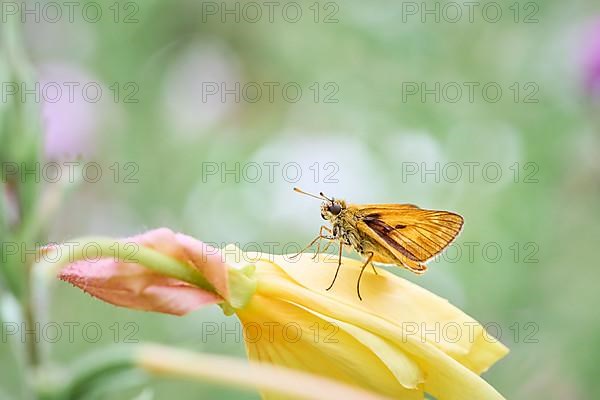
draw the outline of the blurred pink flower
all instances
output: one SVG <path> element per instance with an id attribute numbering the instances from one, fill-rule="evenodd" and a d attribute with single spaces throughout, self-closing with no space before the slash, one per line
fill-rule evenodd
<path id="1" fill-rule="evenodd" d="M 96 297 L 115 305 L 141 310 L 161 312 L 171 314 L 182 315 L 206 305 L 222 303 L 229 295 L 227 267 L 222 261 L 218 250 L 191 237 L 164 228 L 154 230 L 120 241 L 129 245 L 133 249 L 130 259 L 136 260 L 135 244 L 155 250 L 197 269 L 214 289 L 214 291 L 206 290 L 183 281 L 167 276 L 136 263 L 120 261 L 112 258 L 104 258 L 96 262 L 80 261 L 73 263 L 62 269 L 59 274 L 59 278 L 76 286 Z"/>
<path id="2" fill-rule="evenodd" d="M 586 32 L 584 39 L 583 54 L 582 61 L 584 85 L 587 92 L 593 94 L 600 95 L 600 18 L 597 18 L 589 27 Z"/>
<path id="3" fill-rule="evenodd" d="M 103 106 L 113 94 L 88 72 L 76 66 L 63 64 L 49 64 L 41 67 L 40 72 L 39 90 L 45 136 L 45 152 L 48 159 L 71 159 L 79 157 L 88 158 L 94 154 L 96 146 L 95 140 L 103 117 Z M 100 86 L 102 94 L 96 94 L 96 90 Z M 98 95 L 99 99 L 95 102 Z"/>

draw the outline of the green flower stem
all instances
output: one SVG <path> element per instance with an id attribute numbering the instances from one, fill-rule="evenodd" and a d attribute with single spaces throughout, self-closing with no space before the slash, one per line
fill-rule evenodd
<path id="1" fill-rule="evenodd" d="M 258 390 L 281 395 L 287 398 L 318 400 L 325 398 L 342 398 L 350 400 L 390 400 L 372 392 L 322 377 L 299 371 L 268 364 L 264 364 L 226 356 L 193 352 L 158 344 L 147 343 L 128 346 L 119 345 L 93 351 L 80 358 L 68 368 L 67 377 L 54 382 L 42 380 L 36 389 L 42 400 L 77 400 L 103 387 L 108 394 L 111 388 L 106 386 L 111 384 L 116 375 L 137 369 L 153 376 L 215 383 L 229 388 L 234 387 L 245 390 Z"/>
<path id="2" fill-rule="evenodd" d="M 97 386 L 102 385 L 109 379 L 116 374 L 122 373 L 135 368 L 135 346 L 116 345 L 111 347 L 95 350 L 78 358 L 77 361 L 68 368 L 67 377 L 63 382 L 55 382 L 59 385 L 46 382 L 42 380 L 38 383 L 37 392 L 41 399 L 55 399 L 74 400 L 82 398 L 87 394 L 97 389 Z"/>
<path id="3" fill-rule="evenodd" d="M 30 365 L 31 356 L 28 351 L 31 341 L 22 341 L 20 335 L 11 335 L 5 339 L 13 353 L 16 363 L 11 366 L 19 369 L 19 373 L 23 378 L 20 382 L 20 392 L 23 398 L 32 398 L 33 394 L 30 383 L 29 377 L 26 368 Z M 0 321 L 3 324 L 7 322 L 20 324 L 27 323 L 22 306 L 12 294 L 8 293 L 0 294 Z"/>
<path id="4" fill-rule="evenodd" d="M 4 282 L 9 291 L 21 302 L 25 302 L 27 292 L 27 288 L 26 284 L 27 280 L 27 271 L 20 258 L 21 254 L 17 253 L 6 253 L 2 255 L 4 259 L 0 263 L 0 271 L 2 274 Z M 20 245 L 10 233 L 9 233 L 4 237 L 6 241 L 3 243 Z"/>
<path id="5" fill-rule="evenodd" d="M 63 267 L 76 261 L 87 260 L 95 260 L 101 258 L 110 258 L 116 261 L 126 262 L 139 264 L 153 271 L 191 284 L 202 289 L 216 293 L 215 289 L 198 270 L 190 265 L 152 249 L 132 242 L 128 243 L 105 237 L 90 237 L 68 241 L 69 245 L 64 244 L 47 248 L 41 251 L 46 252 L 43 261 L 34 266 L 33 281 L 40 279 L 44 280 L 55 277 Z"/>
<path id="6" fill-rule="evenodd" d="M 247 390 L 258 390 L 288 398 L 312 400 L 329 399 L 364 400 L 390 400 L 387 398 L 360 388 L 319 376 L 300 371 L 269 364 L 243 360 L 219 355 L 192 352 L 162 345 L 148 343 L 138 346 L 135 353 L 137 366 L 153 375 L 208 382 L 217 383 L 227 387 L 235 387 Z"/>

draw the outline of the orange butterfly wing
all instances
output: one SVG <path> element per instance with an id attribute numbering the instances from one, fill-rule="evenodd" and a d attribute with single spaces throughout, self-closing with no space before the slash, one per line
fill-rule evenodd
<path id="1" fill-rule="evenodd" d="M 421 209 L 416 206 L 408 204 L 375 204 L 373 205 L 354 205 L 359 211 L 359 221 L 357 228 L 376 239 L 378 243 L 389 250 L 407 267 L 415 272 L 422 272 L 427 268 L 420 263 L 425 262 L 441 252 L 454 240 L 461 231 L 464 221 L 462 216 L 451 212 Z"/>

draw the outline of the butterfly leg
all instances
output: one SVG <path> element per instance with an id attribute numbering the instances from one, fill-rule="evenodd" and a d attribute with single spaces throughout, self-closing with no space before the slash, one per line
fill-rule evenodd
<path id="1" fill-rule="evenodd" d="M 330 285 L 326 290 L 330 290 L 333 286 L 337 278 L 341 265 L 341 261 L 343 246 L 342 240 L 340 240 L 339 250 L 338 265 L 335 273 L 334 278 Z"/>
<path id="2" fill-rule="evenodd" d="M 373 251 L 372 253 L 371 251 L 370 254 L 366 261 L 361 268 L 361 269 L 357 283 L 357 293 L 360 300 L 362 301 L 362 298 L 360 292 L 360 283 L 364 270 L 366 267 L 371 261 L 374 255 Z"/>
<path id="3" fill-rule="evenodd" d="M 331 245 L 333 242 L 333 240 L 330 240 L 327 244 L 322 250 L 323 253 L 325 253 Z"/>
<path id="4" fill-rule="evenodd" d="M 321 252 L 325 253 L 334 241 L 332 240 L 334 239 L 330 239 L 328 243 L 326 245 L 321 251 Z M 330 228 L 324 226 L 325 229 L 331 234 L 332 234 L 332 232 Z"/>
<path id="5" fill-rule="evenodd" d="M 324 238 L 328 238 L 329 240 L 329 237 L 327 237 L 323 236 L 323 232 L 324 230 L 330 234 L 332 233 L 331 229 L 324 225 L 322 225 L 320 229 L 319 234 L 320 237 L 317 244 L 317 249 L 312 258 L 312 259 L 316 259 L 316 258 L 321 251 L 320 246 L 321 248 L 321 241 L 320 239 Z M 329 242 L 326 246 L 327 249 L 331 243 L 331 238 Z"/>
<path id="6" fill-rule="evenodd" d="M 308 245 L 297 253 L 290 257 L 290 258 L 294 258 L 296 257 L 314 245 L 318 240 L 323 239 L 333 240 L 334 238 L 332 237 L 323 235 L 322 232 L 323 228 L 329 229 L 325 226 L 322 226 L 320 230 L 319 235 L 312 240 Z"/>

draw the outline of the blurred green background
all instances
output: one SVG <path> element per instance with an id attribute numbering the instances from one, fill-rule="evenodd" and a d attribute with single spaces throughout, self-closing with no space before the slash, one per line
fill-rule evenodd
<path id="1" fill-rule="evenodd" d="M 222 16 L 223 2 L 148 0 L 141 2 L 97 2 L 104 12 L 98 23 L 87 22 L 76 8 L 73 23 L 65 15 L 57 22 L 28 20 L 20 25 L 24 50 L 40 82 L 95 82 L 103 89 L 100 102 L 81 100 L 40 103 L 46 160 L 97 162 L 104 176 L 97 183 L 83 182 L 62 204 L 49 225 L 47 240 L 58 242 L 85 235 L 127 236 L 162 225 L 217 244 L 236 243 L 241 247 L 277 242 L 276 253 L 287 243 L 305 244 L 316 234 L 321 221 L 316 201 L 292 193 L 293 185 L 360 203 L 403 202 L 459 212 L 466 220 L 464 231 L 447 255 L 431 263 L 429 273 L 419 279 L 402 270 L 396 272 L 446 298 L 490 328 L 512 352 L 483 376 L 508 399 L 591 399 L 600 396 L 597 304 L 600 273 L 595 253 L 600 235 L 600 121 L 598 114 L 600 94 L 587 89 L 585 57 L 590 41 L 589 27 L 600 17 L 598 1 L 496 2 L 503 14 L 496 23 L 492 9 L 483 15 L 484 1 L 474 9 L 471 22 L 465 3 L 376 1 L 298 2 L 303 17 L 293 23 L 294 11 L 277 2 L 270 22 L 267 7 L 259 1 L 263 15 L 257 20 L 247 1 L 226 5 L 240 13 Z M 226 323 L 231 330 L 240 327 L 214 307 L 181 318 L 131 311 L 99 302 L 62 282 L 53 287 L 48 321 L 99 324 L 104 334 L 96 344 L 76 333 L 73 344 L 63 338 L 50 348 L 56 363 L 72 360 L 92 348 L 101 348 L 135 330 L 131 339 L 156 341 L 207 352 L 244 356 L 243 342 L 232 335 L 203 337 L 203 322 Z M 208 385 L 155 380 L 149 386 L 157 399 L 255 398 L 259 396 Z M 0 343 L 0 398 L 14 398 L 21 382 L 10 347 Z M 232 88 L 254 82 L 263 88 L 262 97 L 254 103 L 253 83 L 237 102 L 233 95 L 207 94 L 210 82 Z M 289 82 L 303 90 L 297 103 L 285 98 L 280 89 Z M 491 83 L 503 91 L 496 103 L 482 95 L 482 86 Z M 406 92 L 414 84 L 433 90 L 440 83 L 439 95 Z M 276 82 L 273 101 L 268 98 L 265 82 Z M 477 82 L 471 102 L 465 82 Z M 421 12 L 439 6 L 439 17 Z M 462 88 L 462 96 L 454 102 L 456 85 Z M 239 172 L 221 175 L 224 168 L 235 169 Z M 137 388 L 121 398 L 130 398 L 139 392 Z M 422 173 L 439 165 L 439 173 Z M 463 14 L 455 23 L 457 4 Z M 463 176 L 454 180 L 457 164 Z M 472 180 L 467 165 L 474 165 Z"/>

